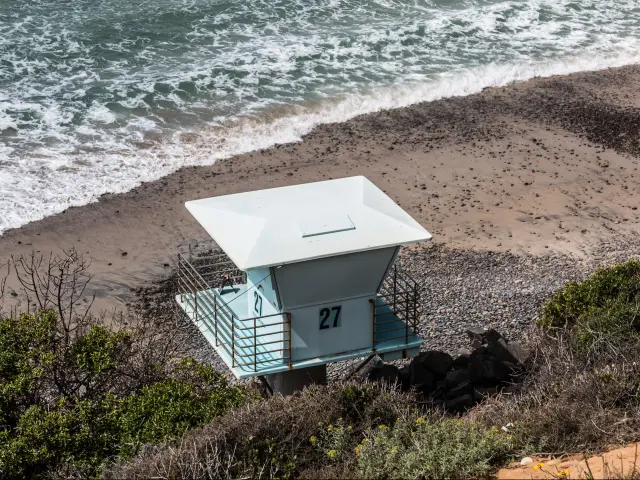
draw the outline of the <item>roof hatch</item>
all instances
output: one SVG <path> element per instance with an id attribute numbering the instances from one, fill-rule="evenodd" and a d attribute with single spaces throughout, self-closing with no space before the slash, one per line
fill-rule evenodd
<path id="1" fill-rule="evenodd" d="M 334 233 L 352 230 L 355 230 L 355 226 L 347 214 L 340 215 L 332 215 L 312 216 L 308 218 L 305 218 L 298 222 L 299 227 L 303 238 L 329 234 Z"/>

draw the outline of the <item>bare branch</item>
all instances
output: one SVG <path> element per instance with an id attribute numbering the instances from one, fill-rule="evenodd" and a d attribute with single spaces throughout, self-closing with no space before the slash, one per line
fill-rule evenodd
<path id="1" fill-rule="evenodd" d="M 10 272 L 10 263 L 8 260 L 6 264 L 1 266 L 0 267 L 3 271 L 6 265 L 7 270 L 6 274 L 0 276 L 0 317 L 2 314 L 6 289 L 7 280 L 9 276 Z"/>

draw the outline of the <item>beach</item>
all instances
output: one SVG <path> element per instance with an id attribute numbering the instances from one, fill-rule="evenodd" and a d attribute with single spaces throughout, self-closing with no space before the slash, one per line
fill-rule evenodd
<path id="1" fill-rule="evenodd" d="M 633 66 L 535 79 L 498 88 L 487 88 L 476 94 L 433 101 L 359 116 L 343 123 L 320 125 L 299 141 L 241 155 L 206 166 L 184 168 L 157 181 L 145 183 L 127 193 L 103 195 L 98 201 L 5 232 L 0 238 L 0 264 L 14 256 L 35 251 L 45 255 L 74 247 L 91 259 L 92 289 L 88 294 L 96 293 L 96 309 L 124 308 L 134 289 L 171 273 L 177 243 L 207 238 L 184 207 L 184 201 L 253 190 L 358 175 L 369 178 L 434 235 L 433 244 L 455 250 L 542 256 L 551 254 L 580 259 L 590 256 L 595 246 L 620 238 L 635 239 L 640 228 L 640 171 L 640 66 Z M 208 138 L 204 133 L 188 137 L 195 146 Z M 17 289 L 16 283 L 10 279 L 9 288 Z"/>

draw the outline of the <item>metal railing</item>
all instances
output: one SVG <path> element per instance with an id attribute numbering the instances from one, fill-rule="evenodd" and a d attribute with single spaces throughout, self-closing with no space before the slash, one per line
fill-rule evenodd
<path id="1" fill-rule="evenodd" d="M 181 302 L 191 310 L 197 323 L 201 322 L 214 338 L 215 346 L 223 349 L 231 359 L 232 367 L 251 367 L 254 371 L 258 371 L 258 365 L 266 363 L 283 363 L 291 366 L 291 316 L 287 312 L 241 319 L 236 315 L 216 289 L 222 287 L 226 275 L 233 285 L 241 285 L 246 283 L 246 274 L 238 269 L 214 242 L 209 241 L 186 243 L 178 246 L 178 283 Z"/>
<path id="2" fill-rule="evenodd" d="M 292 357 L 292 318 L 289 312 L 278 313 L 243 319 L 239 318 L 230 306 L 233 300 L 226 301 L 219 292 L 226 275 L 234 286 L 247 284 L 246 274 L 238 269 L 213 240 L 199 242 L 185 243 L 178 246 L 178 283 L 181 302 L 199 326 L 204 326 L 213 337 L 216 347 L 222 349 L 231 360 L 232 367 L 250 368 L 257 373 L 259 365 L 270 363 L 284 364 L 291 367 Z M 395 265 L 383 280 L 380 291 L 373 302 L 372 314 L 373 330 L 373 352 L 380 343 L 392 340 L 403 339 L 405 344 L 418 333 L 419 321 L 422 314 L 419 285 Z M 233 297 L 247 293 L 246 289 Z"/>
<path id="3" fill-rule="evenodd" d="M 410 336 L 418 334 L 421 313 L 420 298 L 420 289 L 418 284 L 395 265 L 384 279 L 373 309 L 373 343 L 375 352 L 377 342 L 402 339 L 408 344 Z M 402 325 L 397 319 L 403 320 Z"/>

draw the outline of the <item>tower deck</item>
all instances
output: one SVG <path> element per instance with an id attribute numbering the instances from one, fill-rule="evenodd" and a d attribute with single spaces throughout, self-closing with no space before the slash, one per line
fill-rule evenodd
<path id="1" fill-rule="evenodd" d="M 177 304 L 196 326 L 237 378 L 267 375 L 375 354 L 389 360 L 417 355 L 422 342 L 417 331 L 421 314 L 418 285 L 394 266 L 383 279 L 378 293 L 369 297 L 369 313 L 364 314 L 369 320 L 359 319 L 361 341 L 357 347 L 345 349 L 336 344 L 331 354 L 318 355 L 299 333 L 309 326 L 310 319 L 271 305 L 264 298 L 265 314 L 256 316 L 253 308 L 258 286 L 247 279 L 247 275 L 238 269 L 211 240 L 182 244 L 178 249 L 178 273 L 179 293 L 176 297 Z M 343 327 L 335 330 L 348 346 L 350 339 L 346 326 L 352 319 L 347 311 L 340 317 Z"/>
<path id="2" fill-rule="evenodd" d="M 240 379 L 277 373 L 293 369 L 311 367 L 328 363 L 377 354 L 388 360 L 417 355 L 422 341 L 415 332 L 381 296 L 376 299 L 372 315 L 373 333 L 370 347 L 319 357 L 293 359 L 291 349 L 291 320 L 287 313 L 258 317 L 250 317 L 243 313 L 248 311 L 247 284 L 237 284 L 224 289 L 223 293 L 217 288 L 178 295 L 176 299 L 180 307 L 193 322 L 236 377 Z"/>

